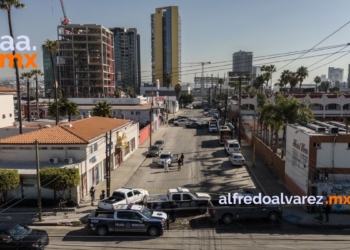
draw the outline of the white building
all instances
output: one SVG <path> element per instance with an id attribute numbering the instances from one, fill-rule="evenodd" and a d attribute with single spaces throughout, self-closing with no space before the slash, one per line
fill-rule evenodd
<path id="1" fill-rule="evenodd" d="M 37 193 L 36 184 L 36 165 L 35 140 L 39 141 L 39 149 L 40 167 L 73 168 L 78 168 L 81 179 L 79 186 L 71 190 L 72 199 L 79 203 L 82 198 L 88 195 L 88 192 L 91 186 L 95 186 L 102 182 L 106 173 L 106 144 L 109 148 L 110 135 L 112 136 L 111 141 L 111 170 L 116 169 L 122 161 L 126 160 L 138 148 L 139 142 L 139 128 L 138 123 L 126 120 L 98 117 L 92 117 L 90 118 L 41 129 L 28 133 L 5 138 L 0 140 L 0 169 L 18 169 L 21 179 L 21 183 L 16 189 L 9 191 L 9 198 L 36 198 Z M 54 198 L 53 191 L 43 188 L 42 198 Z M 109 140 L 106 143 L 106 134 Z"/>
<path id="2" fill-rule="evenodd" d="M 14 99 L 14 97 L 16 90 L 2 87 L 0 87 L 0 128 L 6 127 L 8 126 L 12 126 L 15 120 Z"/>

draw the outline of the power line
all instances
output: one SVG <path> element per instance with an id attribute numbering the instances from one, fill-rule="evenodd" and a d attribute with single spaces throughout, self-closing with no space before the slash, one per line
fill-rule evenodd
<path id="1" fill-rule="evenodd" d="M 350 52 L 349 50 L 349 52 L 331 61 L 316 68 L 308 72 L 311 72 L 319 68 L 329 64 L 345 56 L 346 54 L 347 56 Z"/>
<path id="2" fill-rule="evenodd" d="M 348 21 L 348 22 L 332 33 L 318 43 L 309 50 L 308 51 L 304 53 L 300 56 L 294 60 L 288 63 L 281 68 L 276 71 L 278 71 L 282 70 L 284 68 L 288 65 L 292 63 L 297 60 L 310 51 L 320 44 L 327 39 L 336 33 L 344 27 L 350 23 L 350 21 Z"/>
<path id="3" fill-rule="evenodd" d="M 308 68 L 309 68 L 318 63 L 330 57 L 338 52 L 342 51 L 344 49 L 348 46 L 350 45 L 350 43 L 348 43 L 348 44 L 339 50 L 328 56 L 318 61 L 307 67 Z"/>

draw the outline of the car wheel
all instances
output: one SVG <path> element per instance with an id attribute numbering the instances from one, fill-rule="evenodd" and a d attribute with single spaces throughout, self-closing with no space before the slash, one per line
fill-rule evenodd
<path id="1" fill-rule="evenodd" d="M 201 205 L 199 205 L 199 213 L 201 214 L 205 214 L 207 211 L 207 206 L 203 204 Z"/>
<path id="2" fill-rule="evenodd" d="M 105 226 L 101 226 L 97 228 L 96 231 L 99 236 L 106 236 L 108 233 L 108 228 Z"/>
<path id="3" fill-rule="evenodd" d="M 152 226 L 148 228 L 147 233 L 148 235 L 154 237 L 154 236 L 158 236 L 160 235 L 160 231 L 159 228 L 155 227 L 156 226 Z"/>
<path id="4" fill-rule="evenodd" d="M 275 212 L 271 212 L 270 214 L 269 212 L 268 219 L 272 222 L 273 222 L 277 221 L 279 217 L 277 213 Z"/>
<path id="5" fill-rule="evenodd" d="M 178 126 L 178 124 L 174 124 L 174 126 Z"/>
<path id="6" fill-rule="evenodd" d="M 233 221 L 232 215 L 228 214 L 224 214 L 226 215 L 223 215 L 222 220 L 224 224 L 228 225 L 232 223 Z"/>

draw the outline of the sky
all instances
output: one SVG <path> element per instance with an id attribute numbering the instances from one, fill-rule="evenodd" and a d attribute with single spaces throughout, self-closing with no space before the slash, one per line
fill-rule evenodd
<path id="1" fill-rule="evenodd" d="M 298 58 L 301 54 L 286 57 L 272 58 L 266 57 L 262 60 L 261 56 L 265 56 L 310 49 L 344 25 L 350 21 L 349 13 L 350 1 L 345 0 L 235 0 L 117 0 L 64 0 L 66 12 L 72 24 L 98 24 L 108 28 L 116 27 L 137 28 L 141 41 L 141 82 L 147 82 L 151 81 L 151 21 L 150 16 L 158 7 L 173 6 L 179 6 L 182 24 L 182 63 L 201 62 L 209 62 L 213 65 L 205 65 L 205 76 L 212 75 L 222 77 L 232 69 L 232 54 L 240 50 L 253 52 L 254 58 L 253 65 L 273 64 L 279 69 L 289 62 L 276 62 Z M 40 48 L 46 39 L 57 40 L 57 28 L 63 15 L 59 0 L 19 0 L 26 5 L 26 10 L 16 9 L 12 10 L 12 22 L 15 36 L 25 35 L 30 38 L 31 45 Z M 286 69 L 294 71 L 301 66 L 309 67 L 309 76 L 303 83 L 312 83 L 315 76 L 328 75 L 328 67 L 344 68 L 344 82 L 348 75 L 348 64 L 350 64 L 350 54 L 324 66 L 323 65 L 345 54 L 336 54 L 311 67 L 308 66 L 326 57 L 327 55 L 303 59 L 301 58 L 323 54 L 331 54 L 342 48 L 350 53 L 350 46 L 324 50 L 316 52 L 309 52 L 299 59 L 273 74 L 273 82 L 277 81 L 282 70 Z M 321 48 L 332 46 L 344 45 L 350 42 L 350 23 L 316 47 Z M 182 82 L 194 82 L 194 76 L 201 76 L 201 66 L 197 64 L 182 64 Z M 9 35 L 8 20 L 6 11 L 0 11 L 0 36 Z M 0 68 L 0 78 L 15 77 L 14 69 Z M 36 63 L 42 70 L 42 54 L 39 48 Z"/>

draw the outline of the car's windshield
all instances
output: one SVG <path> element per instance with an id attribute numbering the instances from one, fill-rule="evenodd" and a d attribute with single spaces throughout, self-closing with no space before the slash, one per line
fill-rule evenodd
<path id="1" fill-rule="evenodd" d="M 13 228 L 8 231 L 8 233 L 16 240 L 18 240 L 22 238 L 31 232 L 31 229 L 25 226 L 23 226 L 18 224 Z"/>
<path id="2" fill-rule="evenodd" d="M 216 129 L 217 126 L 213 124 L 211 124 L 210 127 L 215 127 Z"/>
<path id="3" fill-rule="evenodd" d="M 162 141 L 156 141 L 155 144 L 163 144 Z"/>
<path id="4" fill-rule="evenodd" d="M 113 192 L 112 196 L 118 199 L 124 199 L 125 198 L 125 194 L 120 192 Z"/>
<path id="5" fill-rule="evenodd" d="M 150 150 L 158 150 L 158 147 L 156 146 L 152 146 L 154 147 L 150 147 Z"/>
<path id="6" fill-rule="evenodd" d="M 141 212 L 145 217 L 150 218 L 152 214 L 153 213 L 146 208 L 143 208 L 143 210 Z"/>
<path id="7" fill-rule="evenodd" d="M 162 154 L 160 157 L 160 159 L 165 159 L 170 158 L 170 155 L 168 154 Z"/>

